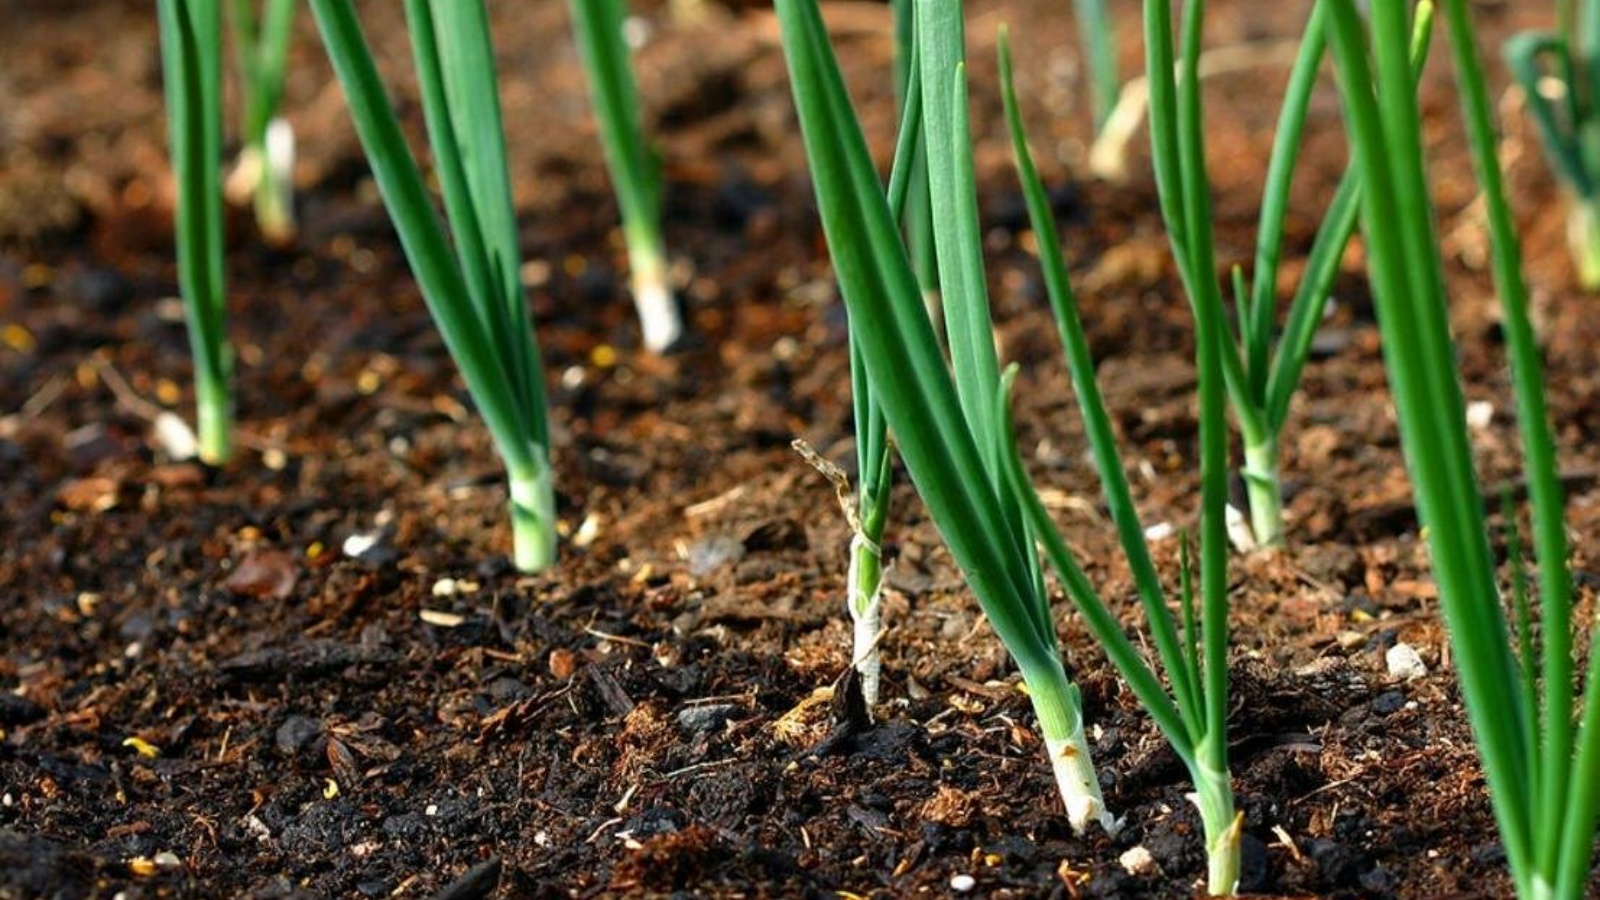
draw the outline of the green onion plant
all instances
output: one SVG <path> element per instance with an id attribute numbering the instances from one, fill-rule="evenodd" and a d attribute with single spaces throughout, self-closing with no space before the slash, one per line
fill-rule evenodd
<path id="1" fill-rule="evenodd" d="M 1226 756 L 1225 723 L 1227 710 L 1226 435 L 1220 290 L 1214 279 L 1194 280 L 1202 377 L 1202 564 L 1199 609 L 1184 565 L 1179 598 L 1184 626 L 1181 638 L 1154 567 L 1100 399 L 1045 194 L 1021 137 L 1014 92 L 1007 88 L 1007 106 L 1031 214 L 1041 233 L 1046 276 L 1116 525 L 1140 584 L 1153 634 L 1174 687 L 1170 696 L 1086 579 L 1024 474 L 1006 410 L 1006 385 L 995 355 L 979 238 L 964 76 L 961 6 L 954 0 L 917 5 L 917 60 L 949 362 L 916 299 L 917 283 L 892 210 L 882 197 L 812 0 L 782 0 L 778 6 L 786 53 L 824 225 L 862 362 L 911 476 L 1004 644 L 1016 659 L 1037 711 L 1071 823 L 1080 830 L 1095 819 L 1114 829 L 1088 763 L 1076 690 L 1064 677 L 1047 594 L 1033 545 L 1039 541 L 1108 651 L 1124 670 L 1194 774 L 1211 863 L 1208 881 L 1217 893 L 1229 893 L 1237 884 L 1241 820 L 1235 811 Z M 1163 87 L 1157 157 L 1171 162 L 1162 189 L 1183 192 L 1172 204 L 1209 239 L 1209 203 L 1199 179 L 1184 180 L 1173 128 L 1199 129 L 1198 102 L 1177 117 L 1170 24 L 1151 33 L 1166 42 Z M 1195 12 L 1187 34 L 1197 49 L 1200 17 Z M 1007 49 L 1002 82 L 1011 81 Z M 1170 22 L 1170 9 L 1160 3 L 1159 17 Z"/>
<path id="2" fill-rule="evenodd" d="M 374 175 L 426 303 L 483 416 L 508 471 L 515 566 L 522 571 L 537 571 L 554 561 L 556 538 L 547 403 L 541 363 L 520 278 L 520 261 L 489 24 L 483 0 L 406 0 L 405 6 L 431 150 L 447 218 L 441 223 L 375 66 L 351 0 L 309 0 Z"/>
<path id="3" fill-rule="evenodd" d="M 853 659 L 869 710 L 875 706 L 880 696 L 883 562 L 882 538 L 886 525 L 892 478 L 892 456 L 887 423 L 862 352 L 859 328 L 871 326 L 851 316 L 849 330 L 853 410 L 857 436 L 858 487 L 856 492 L 847 578 L 848 608 L 853 620 Z M 910 257 L 916 267 L 918 242 L 931 261 L 933 234 L 927 190 L 926 151 L 921 137 L 922 85 L 917 73 L 917 49 L 910 39 L 902 45 L 905 72 L 901 97 L 901 121 L 887 193 L 889 208 L 905 229 Z M 937 287 L 931 295 L 927 286 L 936 282 L 919 278 L 925 304 L 937 297 Z M 927 279 L 937 279 L 934 273 L 925 273 Z M 920 198 L 920 209 L 913 204 Z"/>
<path id="4" fill-rule="evenodd" d="M 244 109 L 242 124 L 243 144 L 235 171 L 241 193 L 249 193 L 259 229 L 268 242 L 284 244 L 292 240 L 296 232 L 293 177 L 295 142 L 293 128 L 281 114 L 288 49 L 292 35 L 297 0 L 256 0 L 233 0 L 228 9 Z"/>
<path id="5" fill-rule="evenodd" d="M 1241 475 L 1246 487 L 1253 538 L 1257 546 L 1278 547 L 1285 545 L 1280 448 L 1291 401 L 1299 384 L 1344 254 L 1357 225 L 1362 180 L 1353 165 L 1347 168 L 1325 212 L 1287 311 L 1282 331 L 1276 332 L 1277 289 L 1290 189 L 1312 94 L 1326 46 L 1326 2 L 1319 0 L 1311 10 L 1291 72 L 1271 152 L 1260 209 L 1253 269 L 1248 280 L 1238 266 L 1232 272 L 1237 331 L 1224 342 L 1224 365 L 1230 403 L 1243 440 Z M 1420 77 L 1429 44 L 1432 4 L 1426 1 L 1417 7 L 1414 64 Z M 1201 135 L 1179 129 L 1176 136 L 1181 146 Z M 1196 174 L 1210 191 L 1203 167 Z"/>
<path id="6" fill-rule="evenodd" d="M 1231 895 L 1238 888 L 1242 816 L 1236 812 L 1227 752 L 1226 723 L 1228 707 L 1227 454 L 1222 297 L 1212 270 L 1210 187 L 1205 176 L 1198 59 L 1203 3 L 1189 3 L 1183 27 L 1181 80 L 1176 79 L 1170 0 L 1145 0 L 1145 40 L 1151 96 L 1151 138 L 1162 210 L 1196 322 L 1196 352 L 1199 374 L 1201 491 L 1199 603 L 1197 607 L 1185 537 L 1177 598 L 1181 630 L 1153 561 L 1095 375 L 1094 365 L 1048 200 L 1028 148 L 1012 81 L 1009 43 L 1001 39 L 1001 82 L 1016 164 L 1037 240 L 1047 288 L 1105 498 L 1139 594 L 1151 640 L 1171 690 L 1130 639 L 1089 580 L 1031 484 L 1013 442 L 1004 463 L 1009 486 L 1028 513 L 1028 523 L 1090 629 L 1192 776 L 1208 859 L 1207 888 L 1211 895 Z"/>
<path id="7" fill-rule="evenodd" d="M 892 481 L 892 452 L 886 423 L 860 350 L 855 319 L 851 319 L 850 338 L 851 384 L 857 455 L 857 485 L 852 492 L 846 475 L 824 462 L 812 460 L 836 483 L 851 531 L 846 580 L 846 606 L 853 622 L 852 663 L 858 674 L 867 710 L 874 710 L 881 696 L 883 543 Z M 902 118 L 888 190 L 889 205 L 905 231 L 908 250 L 931 315 L 937 316 L 937 277 L 932 268 L 933 236 L 927 188 L 926 153 L 920 137 L 921 83 L 916 69 L 912 5 L 909 0 L 895 0 L 896 89 Z"/>
<path id="8" fill-rule="evenodd" d="M 1046 747 L 1071 826 L 1081 832 L 1095 822 L 1110 830 L 1117 824 L 1106 810 L 1084 732 L 1078 690 L 1066 675 L 1041 574 L 1027 534 L 1024 511 L 1005 488 L 994 462 L 1001 454 L 1003 420 L 995 414 L 1000 388 L 997 370 L 985 379 L 966 352 L 957 352 L 953 373 L 922 303 L 921 290 L 893 211 L 875 171 L 814 0 L 778 0 L 776 7 L 795 100 L 824 229 L 851 324 L 854 346 L 906 467 L 998 635 L 1018 665 L 1043 731 Z M 971 244 L 940 254 L 940 271 L 952 349 L 973 343 L 961 329 L 977 319 L 994 366 L 985 298 L 978 294 L 964 308 L 951 302 L 972 287 L 970 263 L 979 250 L 966 106 L 959 3 L 937 0 L 916 5 L 917 67 L 923 93 L 923 129 L 935 208 L 935 232 L 958 226 Z M 939 215 L 941 186 L 956 188 L 947 198 L 959 201 L 959 220 Z"/>
<path id="9" fill-rule="evenodd" d="M 1404 3 L 1372 3 L 1370 33 L 1353 0 L 1331 0 L 1330 33 L 1354 155 L 1366 183 L 1361 216 L 1386 365 L 1394 396 L 1403 451 L 1427 540 L 1467 712 L 1474 731 L 1512 880 L 1522 900 L 1578 900 L 1594 884 L 1591 870 L 1600 797 L 1600 655 L 1594 654 L 1591 624 L 1585 690 L 1579 693 L 1573 598 L 1562 492 L 1519 248 L 1495 150 L 1497 138 L 1469 5 L 1463 0 L 1444 0 L 1457 84 L 1490 229 L 1492 268 L 1501 302 L 1529 495 L 1534 554 L 1538 567 L 1538 632 L 1533 632 L 1515 576 L 1509 612 L 1497 587 L 1480 486 L 1475 474 L 1449 321 L 1440 246 L 1430 201 L 1418 105 L 1411 89 Z"/>
<path id="10" fill-rule="evenodd" d="M 168 111 L 170 152 L 177 183 L 176 234 L 179 282 L 194 363 L 199 457 L 207 464 L 220 465 L 231 457 L 233 421 L 233 357 L 226 333 L 221 165 L 221 18 L 216 4 L 205 0 L 160 0 L 158 5 L 165 97 Z"/>
<path id="11" fill-rule="evenodd" d="M 1531 31 L 1516 35 L 1505 44 L 1503 51 L 1511 71 L 1523 91 L 1549 165 L 1568 193 L 1567 238 L 1576 273 L 1584 290 L 1600 290 L 1600 3 L 1593 0 L 1557 0 L 1557 28 L 1553 31 Z"/>
<path id="12" fill-rule="evenodd" d="M 604 154 L 621 209 L 623 235 L 629 261 L 633 297 L 645 347 L 652 352 L 664 352 L 681 338 L 684 328 L 679 308 L 671 290 L 669 262 L 662 233 L 660 162 L 645 140 L 638 94 L 625 37 L 626 0 L 570 0 L 573 29 L 587 74 Z"/>

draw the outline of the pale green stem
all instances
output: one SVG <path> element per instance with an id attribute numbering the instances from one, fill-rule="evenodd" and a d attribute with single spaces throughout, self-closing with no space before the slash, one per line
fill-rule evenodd
<path id="1" fill-rule="evenodd" d="M 633 223 L 624 226 L 624 237 L 629 259 L 633 299 L 640 322 L 643 343 L 647 350 L 656 353 L 663 352 L 677 342 L 683 334 L 683 323 L 670 283 L 669 262 L 659 230 Z"/>
<path id="2" fill-rule="evenodd" d="M 882 615 L 881 591 L 882 585 L 881 548 L 864 534 L 858 533 L 852 538 L 847 582 L 850 593 L 848 606 L 853 622 L 853 664 L 859 675 L 862 694 L 869 712 L 877 705 L 880 695 L 881 673 L 881 654 L 879 649 Z"/>
<path id="3" fill-rule="evenodd" d="M 1281 547 L 1285 544 L 1282 511 L 1282 496 L 1278 445 L 1275 436 L 1260 442 L 1246 441 L 1244 445 L 1244 465 L 1241 474 L 1245 482 L 1250 510 L 1252 529 L 1257 547 Z"/>
<path id="4" fill-rule="evenodd" d="M 1235 810 L 1230 773 L 1224 761 L 1218 768 L 1216 762 L 1206 762 L 1219 754 L 1209 752 L 1202 746 L 1198 751 L 1193 773 L 1196 790 L 1192 798 L 1201 815 L 1208 862 L 1207 893 L 1212 896 L 1225 897 L 1236 895 L 1240 873 L 1240 851 L 1243 819 Z"/>
<path id="5" fill-rule="evenodd" d="M 1076 834 L 1085 834 L 1091 823 L 1098 822 L 1108 834 L 1115 835 L 1121 823 L 1112 816 L 1106 807 L 1083 727 L 1080 696 L 1077 687 L 1068 679 L 1058 657 L 1042 671 L 1023 672 L 1044 739 L 1046 751 L 1071 827 Z"/>
<path id="6" fill-rule="evenodd" d="M 257 174 L 253 195 L 254 210 L 262 235 L 273 244 L 285 244 L 292 240 L 296 231 L 293 176 L 295 153 L 295 139 L 293 129 L 286 119 L 274 118 L 267 124 L 260 147 L 247 148 L 245 153 L 253 155 Z"/>
<path id="7" fill-rule="evenodd" d="M 520 572 L 538 572 L 554 563 L 556 547 L 555 510 L 553 479 L 544 448 L 534 446 L 532 472 L 512 472 L 509 481 L 514 564 Z"/>
<path id="8" fill-rule="evenodd" d="M 1567 222 L 1567 239 L 1578 281 L 1585 291 L 1600 291 L 1600 198 L 1586 198 L 1575 195 L 1570 198 Z"/>
<path id="9" fill-rule="evenodd" d="M 232 446 L 232 393 L 228 374 L 224 373 L 215 377 L 196 377 L 197 433 L 199 458 L 207 465 L 218 466 L 225 464 L 231 456 Z"/>

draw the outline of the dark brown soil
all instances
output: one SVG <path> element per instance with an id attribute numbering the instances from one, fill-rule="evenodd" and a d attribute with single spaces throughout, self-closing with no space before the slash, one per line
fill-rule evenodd
<path id="1" fill-rule="evenodd" d="M 288 91 L 301 142 L 302 239 L 289 251 L 266 251 L 241 213 L 228 261 L 244 452 L 222 471 L 162 459 L 150 435 L 149 404 L 189 414 L 189 361 L 175 294 L 158 62 L 150 4 L 129 0 L 14 4 L 0 80 L 0 858 L 0 897 L 893 896 L 953 893 L 953 876 L 971 876 L 976 897 L 1191 897 L 1204 865 L 1184 773 L 1062 602 L 1059 629 L 1084 693 L 1109 800 L 1130 824 L 1118 838 L 1076 839 L 1064 825 L 1017 680 L 909 488 L 895 497 L 885 708 L 876 727 L 848 729 L 829 698 L 848 662 L 841 596 L 846 530 L 828 485 L 788 448 L 796 435 L 847 464 L 851 460 L 843 325 L 813 212 L 771 13 L 756 4 L 651 4 L 645 94 L 669 176 L 668 227 L 696 337 L 664 361 L 638 352 L 606 184 L 560 2 L 496 5 L 524 250 L 555 406 L 564 544 L 561 565 L 536 579 L 510 573 L 501 470 L 399 255 L 306 17 Z M 1291 551 L 1236 559 L 1233 764 L 1247 830 L 1246 889 L 1310 897 L 1504 897 L 1510 892 L 1411 512 L 1358 255 L 1353 253 L 1286 447 Z M 1134 617 L 1130 585 L 1100 511 L 1001 139 L 991 74 L 995 24 L 1011 20 L 1035 138 L 1058 199 L 1094 346 L 1149 520 L 1182 523 L 1193 514 L 1195 429 L 1187 311 L 1173 276 L 1138 141 L 1127 186 L 1083 176 L 1086 109 L 1060 0 L 971 3 L 981 176 L 1004 354 L 1025 366 L 1018 420 L 1092 577 Z M 1600 383 L 1593 360 L 1600 319 L 1570 285 L 1555 191 L 1514 116 L 1507 146 L 1547 348 L 1585 605 L 1597 584 L 1587 538 L 1600 523 Z M 1494 405 L 1478 443 L 1488 484 L 1516 480 L 1516 442 L 1477 214 L 1447 71 L 1426 79 L 1428 126 L 1469 398 Z M 1243 261 L 1284 71 L 1272 64 L 1213 82 L 1209 95 L 1223 262 Z M 892 116 L 885 11 L 872 3 L 829 4 L 869 130 L 885 142 Z M 1332 88 L 1319 95 L 1289 232 L 1302 254 L 1343 161 Z M 1307 4 L 1249 4 L 1213 2 L 1212 46 L 1291 37 Z M 417 124 L 397 4 L 364 4 L 405 115 Z M 1399 640 L 1419 648 L 1431 674 L 1403 683 L 1387 676 L 1383 653 Z M 1503 3 L 1482 5 L 1486 33 L 1496 39 L 1535 17 Z M 1117 857 L 1141 844 L 1159 872 L 1131 876 Z M 359 559 L 343 552 L 352 534 L 377 537 Z M 1132 33 L 1123 36 L 1127 71 L 1140 65 Z M 1170 576 L 1177 548 L 1156 547 Z"/>

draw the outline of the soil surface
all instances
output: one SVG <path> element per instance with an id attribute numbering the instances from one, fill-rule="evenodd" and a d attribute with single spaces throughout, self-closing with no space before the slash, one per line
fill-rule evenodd
<path id="1" fill-rule="evenodd" d="M 885 698 L 875 725 L 847 713 L 844 522 L 829 485 L 789 448 L 797 436 L 847 467 L 852 461 L 844 322 L 820 238 L 770 8 L 711 0 L 639 5 L 652 30 L 640 56 L 646 106 L 667 169 L 667 229 L 694 337 L 666 359 L 639 351 L 611 200 L 561 2 L 494 5 L 526 270 L 553 397 L 563 542 L 561 564 L 536 578 L 510 572 L 503 473 L 400 256 L 306 14 L 293 52 L 287 103 L 300 137 L 298 242 L 269 250 L 241 210 L 231 224 L 228 269 L 242 452 L 221 470 L 168 459 L 152 427 L 161 410 L 191 415 L 190 364 L 176 291 L 155 24 L 144 0 L 56 0 L 12 5 L 0 77 L 0 764 L 0 898 L 792 896 L 1193 897 L 1205 866 L 1184 772 L 1062 600 L 1057 626 L 1083 693 L 1108 800 L 1128 824 L 1119 836 L 1074 837 L 1065 824 L 1017 678 L 903 477 L 891 522 Z M 1286 439 L 1290 550 L 1234 557 L 1232 763 L 1246 826 L 1245 890 L 1293 897 L 1508 897 L 1511 892 L 1417 535 L 1357 249 L 1352 251 Z M 993 78 L 995 26 L 1011 22 L 1031 130 L 1062 221 L 1105 388 L 1148 522 L 1189 523 L 1196 499 L 1191 325 L 1160 226 L 1141 133 L 1120 184 L 1086 174 L 1087 110 L 1069 21 L 1060 0 L 973 1 L 969 26 L 982 192 L 1001 348 L 1024 367 L 1018 414 L 1025 446 L 1091 576 L 1134 625 L 1138 616 L 1077 423 L 1003 138 Z M 1600 464 L 1599 316 L 1571 284 L 1556 191 L 1510 98 L 1505 146 L 1547 351 L 1585 618 L 1593 614 Z M 1424 82 L 1427 128 L 1464 370 L 1487 485 L 1517 484 L 1516 440 L 1482 230 L 1447 68 L 1436 64 Z M 1209 46 L 1252 45 L 1260 64 L 1212 79 L 1207 91 L 1222 263 L 1249 262 L 1259 184 L 1285 73 L 1280 43 L 1296 34 L 1308 3 L 1213 2 Z M 842 1 L 827 8 L 870 135 L 886 155 L 893 115 L 886 8 Z M 1290 219 L 1286 293 L 1344 163 L 1335 91 L 1318 92 Z M 421 132 L 398 3 L 362 7 L 407 125 Z M 1478 7 L 1488 41 L 1538 20 L 1497 2 Z M 1118 2 L 1126 72 L 1140 66 L 1135 3 Z M 1418 650 L 1427 675 L 1392 678 L 1384 656 L 1399 642 Z M 1164 575 L 1176 580 L 1176 540 L 1155 545 Z M 1118 858 L 1139 846 L 1154 864 L 1134 874 Z"/>

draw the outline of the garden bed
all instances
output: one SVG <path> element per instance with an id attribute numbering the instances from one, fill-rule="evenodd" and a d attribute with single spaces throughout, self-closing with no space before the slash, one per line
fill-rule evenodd
<path id="1" fill-rule="evenodd" d="M 1187 897 L 1206 866 L 1184 771 L 1063 602 L 1057 618 L 1122 834 L 1078 839 L 1067 828 L 1016 676 L 903 477 L 890 520 L 885 705 L 873 723 L 833 698 L 849 660 L 843 582 L 848 531 L 830 486 L 788 446 L 798 436 L 841 464 L 851 460 L 845 327 L 818 230 L 771 14 L 757 4 L 685 3 L 683 20 L 652 7 L 659 30 L 642 55 L 645 100 L 667 169 L 667 227 L 694 336 L 666 359 L 638 351 L 611 203 L 560 2 L 496 9 L 506 114 L 530 289 L 552 391 L 563 560 L 538 578 L 511 572 L 501 470 L 396 248 L 306 15 L 294 53 L 287 104 L 301 134 L 301 239 L 289 250 L 264 249 L 241 211 L 227 258 L 244 453 L 220 471 L 164 459 L 151 436 L 152 405 L 189 414 L 188 353 L 175 284 L 155 20 L 147 2 L 28 3 L 0 79 L 0 520 L 0 897 L 432 896 L 456 882 L 451 896 L 909 896 Z M 1365 285 L 1353 254 L 1287 430 L 1289 551 L 1235 559 L 1232 760 L 1247 837 L 1243 890 L 1306 897 L 1503 897 L 1511 891 L 1417 535 Z M 1009 163 L 993 81 L 994 26 L 1011 21 L 1027 111 L 1057 203 L 1104 389 L 1136 469 L 1133 489 L 1147 519 L 1185 525 L 1196 501 L 1191 325 L 1162 234 L 1140 136 L 1123 186 L 1082 175 L 1087 110 L 1072 67 L 1075 44 L 1058 0 L 969 3 L 978 157 L 1003 356 L 1023 364 L 1018 413 L 1027 454 L 1092 577 L 1131 619 L 1136 607 L 1084 450 Z M 1543 334 L 1586 622 L 1593 616 L 1600 383 L 1593 361 L 1600 321 L 1572 287 L 1554 190 L 1514 115 L 1507 150 Z M 1424 79 L 1429 138 L 1469 400 L 1489 412 L 1475 434 L 1489 484 L 1518 472 L 1503 355 L 1452 85 L 1442 69 Z M 1208 95 L 1222 262 L 1245 258 L 1284 68 L 1270 64 L 1215 80 Z M 868 3 L 830 4 L 840 50 L 882 152 L 893 117 L 886 10 Z M 1288 234 L 1297 260 L 1344 163 L 1332 85 L 1317 95 Z M 1303 11 L 1215 2 L 1210 45 L 1294 36 Z M 363 9 L 397 84 L 406 70 L 398 4 Z M 1529 18 L 1506 4 L 1484 6 L 1484 35 L 1494 41 Z M 1427 675 L 1392 677 L 1385 655 L 1397 642 L 1418 649 Z M 1177 539 L 1154 545 L 1164 575 L 1176 573 Z M 1119 858 L 1139 846 L 1154 865 L 1135 874 Z M 400 110 L 420 130 L 420 110 L 405 87 Z"/>

